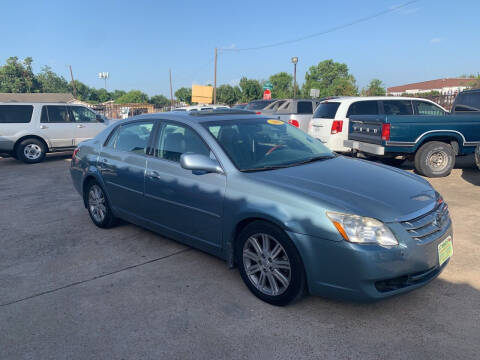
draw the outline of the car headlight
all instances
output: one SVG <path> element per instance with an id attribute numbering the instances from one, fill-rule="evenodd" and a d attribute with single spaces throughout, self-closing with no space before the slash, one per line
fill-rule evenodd
<path id="1" fill-rule="evenodd" d="M 371 218 L 348 214 L 327 211 L 326 214 L 340 234 L 345 240 L 353 243 L 368 244 L 376 244 L 384 246 L 390 246 L 399 245 L 397 240 L 389 228 L 381 221 Z"/>

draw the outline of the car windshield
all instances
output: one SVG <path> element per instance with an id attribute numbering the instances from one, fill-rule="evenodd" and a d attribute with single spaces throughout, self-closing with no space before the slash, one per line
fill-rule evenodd
<path id="1" fill-rule="evenodd" d="M 235 165 L 241 171 L 258 171 L 299 165 L 304 163 L 332 158 L 334 154 L 319 141 L 293 126 L 278 120 L 262 118 L 264 119 L 253 119 L 231 120 L 212 122 L 207 122 L 203 124 L 215 138 Z"/>

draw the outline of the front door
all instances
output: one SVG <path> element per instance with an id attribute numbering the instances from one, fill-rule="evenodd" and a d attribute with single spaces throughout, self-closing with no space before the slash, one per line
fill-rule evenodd
<path id="1" fill-rule="evenodd" d="M 66 105 L 47 105 L 42 107 L 41 118 L 39 126 L 39 134 L 48 139 L 52 147 L 57 148 L 69 148 L 73 147 L 73 141 L 75 125 L 69 113 Z"/>
<path id="2" fill-rule="evenodd" d="M 82 141 L 90 139 L 94 137 L 103 130 L 104 130 L 106 126 L 105 123 L 99 121 L 95 112 L 85 107 L 81 106 L 69 106 L 70 112 L 72 118 L 75 123 L 74 134 L 74 145 L 78 145 Z"/>
<path id="3" fill-rule="evenodd" d="M 155 157 L 148 157 L 145 181 L 145 195 L 149 210 L 148 215 L 149 219 L 165 229 L 187 238 L 195 244 L 213 251 L 220 249 L 222 242 L 221 224 L 223 215 L 223 205 L 226 182 L 226 178 L 224 174 L 196 172 L 182 168 L 179 163 L 180 157 L 183 153 L 192 153 L 213 156 L 209 148 L 195 131 L 189 127 L 181 124 L 167 122 L 160 128 L 154 145 L 155 149 Z"/>
<path id="4" fill-rule="evenodd" d="M 147 209 L 143 206 L 144 182 L 144 176 L 146 165 L 147 157 L 146 153 L 153 127 L 153 121 L 138 121 L 121 125 L 110 138 L 105 146 L 103 147 L 98 160 L 98 167 L 102 175 L 110 202 L 114 208 L 135 217 L 143 217 Z"/>

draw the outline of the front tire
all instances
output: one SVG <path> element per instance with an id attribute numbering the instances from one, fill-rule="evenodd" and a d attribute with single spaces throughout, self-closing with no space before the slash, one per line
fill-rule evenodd
<path id="1" fill-rule="evenodd" d="M 86 187 L 84 194 L 88 212 L 93 223 L 97 226 L 101 228 L 109 228 L 114 225 L 116 220 L 110 207 L 105 193 L 102 187 L 95 181 L 91 181 Z"/>
<path id="2" fill-rule="evenodd" d="M 283 231 L 275 225 L 262 221 L 255 221 L 244 228 L 238 236 L 236 243 L 236 259 L 242 279 L 253 294 L 265 302 L 278 306 L 283 306 L 301 298 L 305 294 L 306 283 L 304 267 L 300 256 L 293 243 Z"/>
<path id="3" fill-rule="evenodd" d="M 46 149 L 45 144 L 41 141 L 37 139 L 33 138 L 28 138 L 19 143 L 16 150 L 16 158 L 24 162 L 29 164 L 38 163 L 42 162 L 45 158 L 46 153 Z"/>
<path id="4" fill-rule="evenodd" d="M 477 146 L 475 150 L 475 161 L 478 169 L 480 170 L 480 145 L 477 145 Z"/>
<path id="5" fill-rule="evenodd" d="M 421 175 L 433 178 L 436 177 L 444 177 L 449 175 L 455 164 L 455 153 L 451 145 L 443 142 L 436 141 L 432 141 L 421 146 L 415 155 L 415 170 Z"/>

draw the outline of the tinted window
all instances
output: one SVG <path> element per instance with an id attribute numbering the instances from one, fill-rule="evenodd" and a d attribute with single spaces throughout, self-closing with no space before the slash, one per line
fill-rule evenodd
<path id="1" fill-rule="evenodd" d="M 33 110 L 33 106 L 29 105 L 2 105 L 0 108 L 0 123 L 30 123 Z"/>
<path id="2" fill-rule="evenodd" d="M 458 95 L 455 101 L 455 107 L 454 111 L 458 112 L 475 111 L 480 111 L 480 92 L 473 92 L 469 93 L 462 93 Z"/>
<path id="3" fill-rule="evenodd" d="M 187 127 L 174 124 L 166 124 L 162 129 L 157 148 L 156 155 L 157 157 L 172 161 L 179 162 L 181 154 L 188 153 L 200 154 L 210 156 L 210 150 L 195 131 Z"/>
<path id="4" fill-rule="evenodd" d="M 89 109 L 84 107 L 72 106 L 70 108 L 72 112 L 73 118 L 75 122 L 85 123 L 86 122 L 98 122 L 96 115 L 93 111 Z"/>
<path id="5" fill-rule="evenodd" d="M 434 104 L 428 102 L 422 101 L 413 101 L 414 105 L 416 109 L 416 114 L 421 115 L 433 115 L 437 116 L 441 115 L 445 115 L 445 112 L 439 107 Z"/>
<path id="6" fill-rule="evenodd" d="M 337 102 L 323 102 L 325 103 L 320 103 L 320 104 L 317 108 L 313 116 L 315 118 L 334 119 L 337 111 L 341 103 Z"/>
<path id="7" fill-rule="evenodd" d="M 107 140 L 104 145 L 105 147 L 112 148 L 116 145 L 115 144 L 119 131 L 120 127 L 117 127 L 109 136 Z"/>
<path id="8" fill-rule="evenodd" d="M 67 107 L 62 105 L 50 105 L 48 106 L 44 106 L 42 110 L 42 113 L 41 122 L 58 123 L 67 123 L 71 122 L 68 113 Z M 47 109 L 45 111 L 45 113 L 43 109 Z"/>
<path id="9" fill-rule="evenodd" d="M 349 109 L 347 113 L 347 117 L 350 117 L 352 115 L 376 115 L 379 113 L 378 106 L 378 101 L 359 101 L 350 105 Z"/>
<path id="10" fill-rule="evenodd" d="M 246 109 L 251 110 L 258 110 L 262 109 L 272 102 L 271 100 L 256 100 L 258 101 L 253 101 L 249 103 L 246 107 Z"/>
<path id="11" fill-rule="evenodd" d="M 413 114 L 411 101 L 407 100 L 385 100 L 387 101 L 383 101 L 384 111 L 386 115 L 411 115 Z"/>
<path id="12" fill-rule="evenodd" d="M 115 147 L 116 151 L 117 150 L 132 152 L 140 154 L 145 154 L 151 132 L 153 128 L 153 122 L 140 122 L 138 123 L 134 123 L 121 126 L 118 132 Z"/>
<path id="13" fill-rule="evenodd" d="M 311 114 L 313 113 L 312 102 L 308 101 L 309 102 L 303 101 L 299 101 L 297 104 L 297 113 L 300 114 Z"/>

